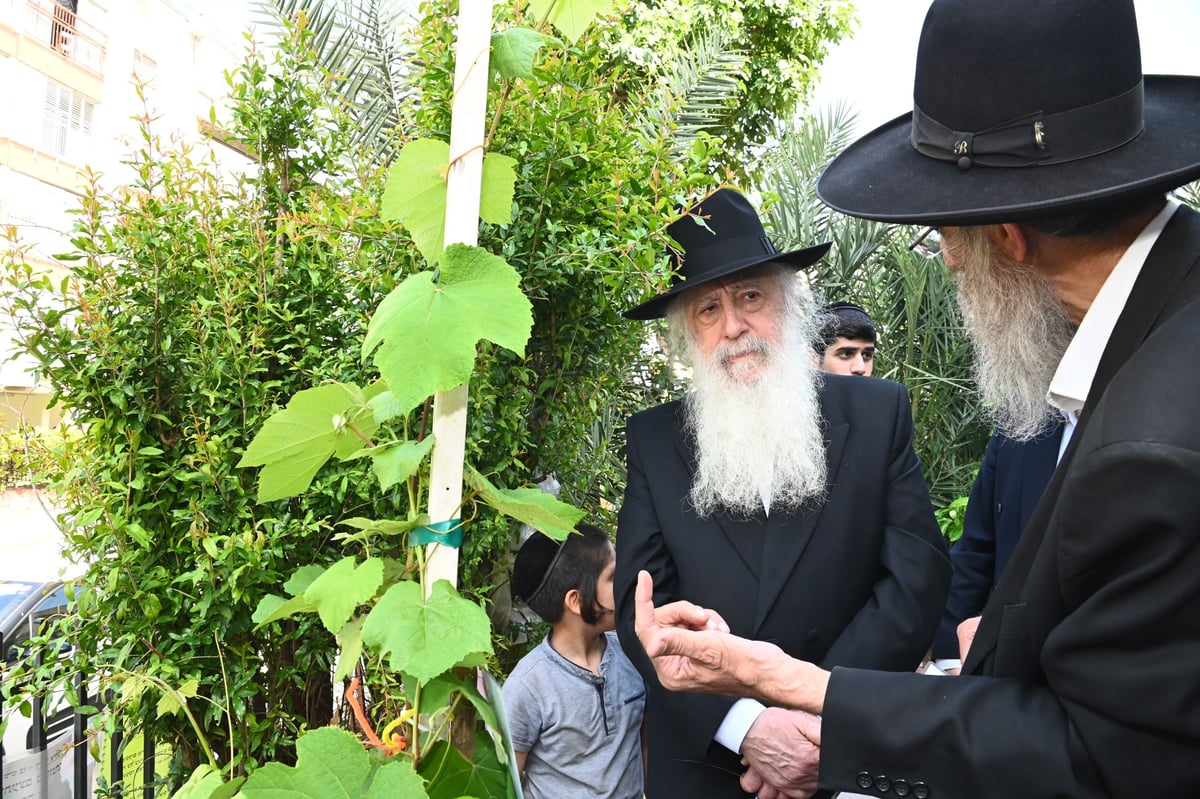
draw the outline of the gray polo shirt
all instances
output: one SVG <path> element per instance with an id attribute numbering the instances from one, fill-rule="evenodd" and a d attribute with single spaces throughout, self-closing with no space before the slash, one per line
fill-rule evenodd
<path id="1" fill-rule="evenodd" d="M 565 799 L 603 797 L 614 799 L 641 799 L 644 784 L 640 739 L 645 697 L 643 681 L 621 649 L 615 632 L 607 632 L 599 676 L 565 658 L 552 648 L 549 635 L 518 663 L 502 688 L 515 750 L 528 753 L 522 786 L 527 799 Z"/>

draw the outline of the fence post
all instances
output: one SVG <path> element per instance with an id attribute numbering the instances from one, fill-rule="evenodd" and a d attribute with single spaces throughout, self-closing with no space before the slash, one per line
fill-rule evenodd
<path id="1" fill-rule="evenodd" d="M 155 743 L 148 730 L 143 729 L 143 799 L 155 799 L 155 781 L 156 777 L 155 764 Z"/>

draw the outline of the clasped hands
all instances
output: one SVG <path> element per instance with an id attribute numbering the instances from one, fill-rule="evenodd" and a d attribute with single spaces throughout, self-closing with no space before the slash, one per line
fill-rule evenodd
<path id="1" fill-rule="evenodd" d="M 683 600 L 654 608 L 653 587 L 649 573 L 640 572 L 635 597 L 635 630 L 663 685 L 669 689 L 758 698 L 770 705 L 754 722 L 743 741 L 742 752 L 748 770 L 741 778 L 742 788 L 764 799 L 783 797 L 806 799 L 816 791 L 820 738 L 820 719 L 828 673 L 806 662 L 793 659 L 773 644 L 733 636 L 718 613 Z"/>

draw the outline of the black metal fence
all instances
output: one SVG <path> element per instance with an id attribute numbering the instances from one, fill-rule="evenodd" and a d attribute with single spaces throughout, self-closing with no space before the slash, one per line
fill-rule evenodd
<path id="1" fill-rule="evenodd" d="M 97 749 L 107 760 L 107 772 L 102 780 L 97 779 L 102 765 L 93 760 L 89 752 L 89 722 L 95 716 L 76 711 L 69 705 L 49 717 L 46 699 L 35 695 L 30 702 L 31 714 L 22 752 L 16 757 L 25 765 L 15 778 L 5 776 L 8 755 L 0 742 L 0 797 L 7 799 L 93 799 L 101 795 L 109 799 L 137 799 L 139 788 L 125 786 L 125 766 L 132 758 L 140 758 L 141 783 L 140 792 L 142 799 L 154 799 L 160 787 L 154 778 L 156 766 L 156 744 L 150 736 L 143 736 L 141 753 L 126 752 L 126 736 L 120 731 L 109 735 L 110 741 Z M 52 743 L 65 744 L 64 736 L 68 728 L 71 733 L 69 741 L 71 781 L 68 789 L 58 772 L 66 765 L 66 758 L 51 766 L 49 748 Z M 88 683 L 83 674 L 76 673 L 72 681 L 78 707 L 99 707 L 98 697 L 89 695 Z M 16 708 L 4 708 L 5 714 L 16 712 Z M 102 793 L 97 791 L 97 784 L 104 785 Z M 110 692 L 105 699 L 112 701 Z"/>

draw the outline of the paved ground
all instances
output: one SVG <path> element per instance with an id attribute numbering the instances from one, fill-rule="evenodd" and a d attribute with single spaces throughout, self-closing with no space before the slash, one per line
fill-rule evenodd
<path id="1" fill-rule="evenodd" d="M 49 499 L 39 491 L 28 487 L 0 491 L 0 579 L 48 579 L 58 577 L 60 573 L 75 574 L 80 571 L 71 565 L 60 555 L 62 536 L 54 520 L 54 511 L 49 505 Z"/>

